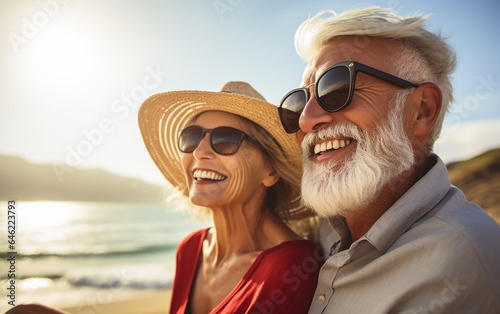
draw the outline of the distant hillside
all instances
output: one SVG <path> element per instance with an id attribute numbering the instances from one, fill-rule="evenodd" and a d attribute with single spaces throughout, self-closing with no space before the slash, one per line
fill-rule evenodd
<path id="1" fill-rule="evenodd" d="M 101 170 L 87 169 L 66 168 L 67 172 L 61 173 L 63 168 L 55 169 L 53 165 L 45 164 L 36 164 L 28 162 L 21 158 L 9 156 L 0 156 L 0 201 L 13 198 L 20 200 L 40 200 L 77 201 L 131 202 L 160 202 L 167 197 L 160 186 L 156 186 L 137 179 L 120 177 Z"/>
<path id="2" fill-rule="evenodd" d="M 489 213 L 496 221 L 500 223 L 500 148 L 487 152 L 465 161 L 450 163 L 448 167 L 451 183 L 461 189 L 469 200 L 479 205 Z"/>

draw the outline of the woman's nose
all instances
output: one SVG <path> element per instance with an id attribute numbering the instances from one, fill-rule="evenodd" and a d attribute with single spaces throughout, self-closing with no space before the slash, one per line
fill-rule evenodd
<path id="1" fill-rule="evenodd" d="M 199 160 L 206 159 L 208 159 L 212 158 L 216 155 L 212 148 L 210 142 L 210 138 L 209 134 L 205 133 L 199 144 L 193 152 L 194 159 L 195 158 Z"/>

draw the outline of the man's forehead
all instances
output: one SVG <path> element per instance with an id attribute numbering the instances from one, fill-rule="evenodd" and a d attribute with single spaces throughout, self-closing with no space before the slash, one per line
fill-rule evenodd
<path id="1" fill-rule="evenodd" d="M 346 61 L 355 61 L 364 63 L 368 60 L 377 60 L 377 65 L 383 64 L 383 68 L 387 66 L 391 55 L 397 50 L 395 43 L 389 39 L 365 36 L 350 36 L 346 37 L 334 39 L 327 42 L 321 47 L 313 58 L 308 63 L 304 70 L 302 80 L 302 85 L 312 83 L 330 66 L 339 62 Z"/>
<path id="2" fill-rule="evenodd" d="M 327 68 L 331 65 L 340 61 L 334 61 L 333 55 L 337 50 L 341 48 L 336 45 L 333 47 L 327 43 L 320 48 L 317 53 L 309 62 L 306 66 L 303 73 L 302 81 L 302 85 L 308 85 L 316 81 L 319 76 Z M 346 43 L 341 45 L 347 45 Z M 341 60 L 342 61 L 346 60 Z"/>

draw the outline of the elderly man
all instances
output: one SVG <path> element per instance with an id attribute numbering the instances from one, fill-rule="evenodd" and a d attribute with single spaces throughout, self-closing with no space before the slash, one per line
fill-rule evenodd
<path id="1" fill-rule="evenodd" d="M 300 88 L 293 90 L 284 97 L 280 105 L 280 117 L 285 130 L 290 133 L 296 132 L 304 153 L 303 200 L 323 218 L 320 227 L 320 241 L 326 260 L 322 268 L 310 313 L 500 313 L 500 226 L 479 207 L 467 201 L 460 190 L 451 186 L 445 164 L 433 152 L 433 145 L 440 133 L 444 116 L 452 99 L 450 76 L 455 67 L 455 55 L 441 37 L 423 29 L 424 17 L 416 16 L 403 18 L 388 9 L 368 8 L 326 17 L 324 12 L 304 22 L 297 31 L 295 41 L 298 53 L 307 63 Z"/>

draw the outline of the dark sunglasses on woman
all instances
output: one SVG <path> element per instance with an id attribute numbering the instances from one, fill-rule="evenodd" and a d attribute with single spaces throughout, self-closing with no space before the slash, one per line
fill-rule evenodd
<path id="1" fill-rule="evenodd" d="M 309 87 L 315 84 L 314 93 L 317 101 L 321 107 L 328 112 L 335 112 L 343 109 L 350 105 L 355 88 L 356 74 L 361 72 L 392 84 L 400 88 L 418 87 L 418 85 L 387 73 L 357 62 L 351 61 L 345 61 L 333 65 L 323 72 L 316 82 L 305 88 L 298 88 L 291 91 L 284 96 L 280 103 L 279 110 L 279 114 L 282 125 L 287 133 L 293 133 L 299 130 L 299 119 L 302 112 L 310 98 Z"/>
<path id="2" fill-rule="evenodd" d="M 242 131 L 234 128 L 225 126 L 212 129 L 206 129 L 195 125 L 184 128 L 180 133 L 178 139 L 178 149 L 184 153 L 192 153 L 199 145 L 206 133 L 208 133 L 211 147 L 214 152 L 221 155 L 231 155 L 236 153 L 240 147 L 244 139 L 247 139 L 253 145 L 262 150 L 263 148 L 258 141 L 250 137 L 249 135 Z"/>

